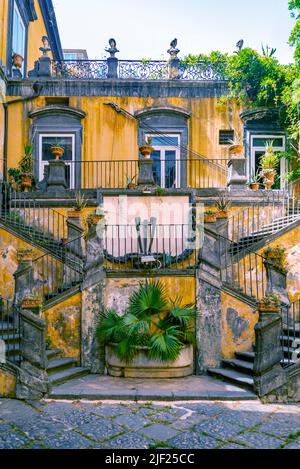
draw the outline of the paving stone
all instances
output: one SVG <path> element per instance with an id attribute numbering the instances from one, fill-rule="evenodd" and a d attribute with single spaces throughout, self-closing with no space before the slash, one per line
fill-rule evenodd
<path id="1" fill-rule="evenodd" d="M 278 415 L 273 416 L 266 422 L 256 428 L 257 431 L 270 434 L 275 436 L 288 438 L 288 435 L 298 433 L 300 430 L 300 415 L 295 417 L 292 413 L 291 415 L 282 415 L 278 416 Z"/>
<path id="2" fill-rule="evenodd" d="M 43 439 L 43 442 L 47 448 L 56 449 L 80 449 L 87 448 L 92 445 L 92 441 L 85 437 L 73 431 L 69 431 L 69 432 L 57 435 L 52 435 L 51 437 Z"/>
<path id="3" fill-rule="evenodd" d="M 225 444 L 226 445 L 220 447 L 220 449 L 232 449 L 230 450 L 235 449 L 250 449 L 246 447 L 235 443 L 229 443 Z"/>
<path id="4" fill-rule="evenodd" d="M 244 444 L 249 448 L 254 449 L 278 449 L 282 445 L 283 441 L 275 437 L 256 432 L 246 432 L 242 434 L 235 437 L 234 440 L 238 443 L 240 442 Z"/>
<path id="5" fill-rule="evenodd" d="M 122 435 L 121 435 L 110 440 L 105 443 L 111 448 L 118 449 L 148 449 L 150 444 L 150 440 L 147 438 L 139 434 L 135 433 L 127 433 Z"/>
<path id="6" fill-rule="evenodd" d="M 294 441 L 289 443 L 289 444 L 284 447 L 284 449 L 298 449 L 299 451 L 300 447 L 300 439 Z"/>
<path id="7" fill-rule="evenodd" d="M 11 425 L 4 423 L 5 422 L 0 422 L 0 434 L 3 433 L 4 433 L 12 429 Z"/>
<path id="8" fill-rule="evenodd" d="M 99 420 L 100 416 L 94 414 L 83 410 L 74 408 L 70 411 L 66 413 L 61 412 L 57 414 L 53 413 L 52 412 L 52 417 L 72 427 L 80 428 L 82 425 L 90 423 L 95 423 Z"/>
<path id="9" fill-rule="evenodd" d="M 171 426 L 171 427 L 179 430 L 182 431 L 190 429 L 192 430 L 197 424 L 207 421 L 211 418 L 205 415 L 196 414 L 192 414 L 192 415 L 183 420 L 182 419 L 178 419 L 169 425 Z"/>
<path id="10" fill-rule="evenodd" d="M 124 432 L 124 428 L 109 420 L 102 419 L 98 418 L 97 421 L 92 423 L 90 422 L 81 426 L 80 429 L 80 433 L 89 437 L 99 442 L 104 441 L 117 435 Z"/>
<path id="11" fill-rule="evenodd" d="M 40 414 L 38 411 L 34 410 L 31 406 L 27 404 L 23 401 L 8 399 L 0 399 L 0 411 L 1 419 L 7 423 L 16 424 L 20 420 L 24 420 L 25 418 L 29 419 L 35 415 L 39 416 Z"/>
<path id="12" fill-rule="evenodd" d="M 193 431 L 196 432 L 205 433 L 213 437 L 218 438 L 224 441 L 227 441 L 231 439 L 242 431 L 242 429 L 239 425 L 230 423 L 225 419 L 217 417 L 203 422 L 199 424 L 194 426 Z"/>
<path id="13" fill-rule="evenodd" d="M 220 442 L 216 441 L 213 437 L 202 435 L 198 433 L 192 432 L 187 432 L 185 433 L 181 433 L 172 439 L 168 440 L 168 445 L 174 446 L 175 448 L 182 449 L 212 449 L 220 446 Z"/>
<path id="14" fill-rule="evenodd" d="M 56 421 L 50 418 L 43 416 L 38 417 L 34 415 L 32 418 L 28 419 L 19 420 L 17 424 L 17 428 L 29 437 L 37 439 L 42 439 L 50 435 L 61 433 L 70 429 L 70 427 L 62 422 Z"/>
<path id="15" fill-rule="evenodd" d="M 157 420 L 165 422 L 169 422 L 171 423 L 178 419 L 179 418 L 175 415 L 168 412 L 159 412 L 152 414 L 149 418 L 152 420 Z"/>
<path id="16" fill-rule="evenodd" d="M 192 404 L 188 403 L 184 406 L 188 409 L 193 411 L 193 412 L 209 416 L 215 416 L 224 412 L 227 410 L 225 407 L 219 404 L 213 403 L 208 403 L 210 402 L 206 403 L 199 403 L 195 404 L 191 403 Z"/>
<path id="17" fill-rule="evenodd" d="M 10 432 L 4 433 L 0 435 L 0 449 L 14 449 L 21 448 L 30 443 L 30 439 L 26 437 L 21 435 L 14 431 L 15 432 Z"/>
<path id="18" fill-rule="evenodd" d="M 171 438 L 177 435 L 178 431 L 167 426 L 162 424 L 154 424 L 150 426 L 142 429 L 141 428 L 141 433 L 145 434 L 144 435 L 157 441 L 166 442 Z"/>
<path id="19" fill-rule="evenodd" d="M 142 416 L 137 415 L 129 413 L 130 414 L 124 414 L 117 417 L 112 421 L 120 425 L 123 425 L 133 430 L 138 430 L 148 424 L 149 424 L 149 420 Z"/>
<path id="20" fill-rule="evenodd" d="M 251 428 L 259 424 L 264 423 L 267 418 L 267 415 L 260 413 L 247 411 L 235 410 L 228 410 L 217 419 L 221 418 L 228 422 L 241 426 L 243 428 Z"/>
<path id="21" fill-rule="evenodd" d="M 122 405 L 114 405 L 110 404 L 102 405 L 96 405 L 87 403 L 83 403 L 79 406 L 89 412 L 94 413 L 102 417 L 115 417 L 122 414 L 126 413 L 127 411 L 126 407 Z"/>

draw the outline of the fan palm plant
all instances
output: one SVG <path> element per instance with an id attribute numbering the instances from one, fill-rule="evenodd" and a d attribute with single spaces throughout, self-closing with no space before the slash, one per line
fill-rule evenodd
<path id="1" fill-rule="evenodd" d="M 159 281 L 142 283 L 138 290 L 131 295 L 128 307 L 124 315 L 120 316 L 114 309 L 106 310 L 100 315 L 97 330 L 98 340 L 104 345 L 116 344 L 116 353 L 120 359 L 128 363 L 138 354 L 140 347 L 147 347 L 149 358 L 164 361 L 173 361 L 177 359 L 183 346 L 195 343 L 194 332 L 194 321 L 196 317 L 196 310 L 193 304 L 182 305 L 182 298 L 178 297 L 173 301 L 168 299 L 165 287 Z"/>

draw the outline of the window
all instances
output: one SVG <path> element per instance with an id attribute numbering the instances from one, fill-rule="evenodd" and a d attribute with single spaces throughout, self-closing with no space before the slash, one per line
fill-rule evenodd
<path id="1" fill-rule="evenodd" d="M 268 141 L 273 141 L 273 146 L 274 150 L 278 152 L 285 150 L 285 136 L 271 134 L 269 135 L 252 135 L 251 140 L 251 175 L 259 173 L 260 165 L 260 159 L 265 152 L 265 147 Z M 277 168 L 277 175 L 273 189 L 280 189 L 282 185 L 283 178 L 280 176 L 284 176 L 287 172 L 287 161 L 281 158 L 279 168 Z"/>
<path id="2" fill-rule="evenodd" d="M 25 26 L 16 3 L 14 3 L 13 22 L 12 45 L 12 50 L 13 54 L 15 53 L 20 54 L 25 60 Z"/>
<path id="3" fill-rule="evenodd" d="M 219 145 L 230 145 L 230 140 L 234 140 L 234 131 L 232 130 L 220 130 L 219 133 Z"/>
<path id="4" fill-rule="evenodd" d="M 172 134 L 159 135 L 157 134 L 146 134 L 146 138 L 152 138 L 152 146 L 154 150 L 151 156 L 153 160 L 153 174 L 155 183 L 163 188 L 180 188 L 180 136 Z"/>
<path id="5" fill-rule="evenodd" d="M 52 155 L 50 150 L 52 145 L 56 143 L 60 145 L 64 148 L 64 154 L 61 159 L 65 161 L 66 165 L 67 175 L 67 182 L 70 189 L 74 188 L 74 164 L 72 163 L 75 159 L 75 134 L 39 134 L 39 181 L 43 180 L 44 176 L 44 172 L 45 166 L 47 166 L 49 161 L 54 159 L 53 155 Z"/>
<path id="6" fill-rule="evenodd" d="M 76 61 L 77 60 L 82 58 L 77 56 L 79 55 L 76 53 L 64 53 L 64 59 L 67 60 L 72 60 Z"/>

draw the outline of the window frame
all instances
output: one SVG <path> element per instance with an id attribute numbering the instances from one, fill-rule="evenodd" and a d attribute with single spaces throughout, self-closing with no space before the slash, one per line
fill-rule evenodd
<path id="1" fill-rule="evenodd" d="M 262 134 L 258 133 L 251 133 L 250 140 L 250 172 L 249 176 L 255 173 L 255 160 L 256 152 L 260 152 L 265 151 L 265 146 L 254 146 L 253 143 L 254 139 L 261 138 L 267 140 L 274 140 L 280 138 L 284 141 L 282 146 L 275 146 L 274 148 L 275 152 L 285 151 L 286 147 L 286 135 L 281 133 L 269 133 L 271 134 L 265 133 Z M 287 159 L 281 158 L 280 163 L 280 189 L 284 188 L 286 184 L 284 178 L 288 171 L 288 164 Z"/>
<path id="2" fill-rule="evenodd" d="M 6 65 L 8 73 L 8 76 L 13 76 L 13 52 L 13 40 L 14 18 L 14 13 L 16 9 L 25 29 L 24 40 L 24 49 L 23 60 L 24 58 L 22 69 L 20 69 L 23 78 L 25 78 L 27 73 L 27 59 L 28 37 L 28 27 L 30 19 L 29 18 L 23 1 L 17 0 L 9 0 L 8 20 L 7 41 L 7 46 Z"/>
<path id="3" fill-rule="evenodd" d="M 70 189 L 75 189 L 75 168 L 76 154 L 76 150 L 75 133 L 66 133 L 62 132 L 58 133 L 54 133 L 40 132 L 38 135 L 39 139 L 38 144 L 38 178 L 40 183 L 44 177 L 44 167 L 49 165 L 49 161 L 42 161 L 42 150 L 43 138 L 46 137 L 60 138 L 61 137 L 72 137 L 72 159 L 64 161 L 66 165 L 70 167 Z"/>
<path id="4" fill-rule="evenodd" d="M 160 187 L 165 189 L 165 160 L 166 162 L 165 155 L 166 151 L 175 151 L 175 187 L 176 189 L 180 188 L 181 184 L 180 185 L 181 177 L 180 165 L 181 157 L 181 134 L 176 132 L 172 133 L 145 133 L 145 139 L 151 138 L 178 137 L 178 146 L 172 145 L 160 145 L 162 146 L 156 145 L 152 145 L 153 149 L 161 152 L 161 176 Z"/>

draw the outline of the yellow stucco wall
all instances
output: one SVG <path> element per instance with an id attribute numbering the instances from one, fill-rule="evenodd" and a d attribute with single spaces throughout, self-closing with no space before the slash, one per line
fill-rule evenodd
<path id="1" fill-rule="evenodd" d="M 43 313 L 47 326 L 48 348 L 61 349 L 63 352 L 63 356 L 80 360 L 80 342 L 81 320 L 81 293 L 77 293 L 56 305 L 44 311 Z"/>
<path id="2" fill-rule="evenodd" d="M 16 378 L 15 374 L 12 373 L 5 369 L 0 368 L 0 398 L 13 398 L 15 397 L 16 389 Z"/>
<path id="3" fill-rule="evenodd" d="M 18 265 L 17 258 L 17 250 L 22 249 L 33 249 L 33 258 L 35 259 L 43 255 L 44 253 L 41 249 L 36 248 L 2 228 L 0 228 L 0 294 L 5 298 L 9 299 L 13 298 L 14 292 L 14 279 L 13 274 L 16 270 Z"/>
<path id="4" fill-rule="evenodd" d="M 1 0 L 0 5 L 0 59 L 3 64 L 7 63 L 6 62 L 6 54 L 7 42 L 8 20 L 8 0 Z"/>
<path id="5" fill-rule="evenodd" d="M 250 306 L 225 292 L 221 292 L 222 314 L 222 332 L 221 345 L 223 358 L 230 358 L 234 357 L 234 351 L 250 351 L 255 341 L 254 327 L 258 320 L 258 313 Z"/>
<path id="6" fill-rule="evenodd" d="M 230 129 L 230 116 L 229 109 L 225 112 L 221 112 L 217 105 L 217 98 L 160 98 L 116 97 L 70 97 L 70 106 L 81 109 L 87 113 L 87 117 L 82 121 L 83 131 L 82 159 L 87 161 L 122 160 L 138 160 L 138 153 L 137 122 L 118 113 L 104 103 L 113 102 L 132 114 L 137 111 L 152 106 L 175 106 L 192 113 L 192 117 L 188 119 L 189 135 L 189 149 L 196 153 L 208 158 L 228 158 L 228 147 L 219 145 L 218 133 L 220 129 Z M 10 129 L 20 129 L 9 142 L 8 155 L 8 167 L 15 167 L 21 156 L 24 143 L 29 141 L 31 121 L 27 117 L 28 111 L 45 106 L 45 98 L 41 97 L 31 102 L 13 105 L 9 121 Z M 199 172 L 203 173 L 200 178 L 205 177 L 205 166 L 188 171 L 190 175 L 188 185 L 193 186 L 199 176 Z M 233 106 L 233 125 L 238 133 L 241 129 L 241 122 L 238 116 L 240 111 L 237 107 Z M 124 184 L 126 179 L 124 169 Z M 196 156 L 191 154 L 191 159 Z"/>

